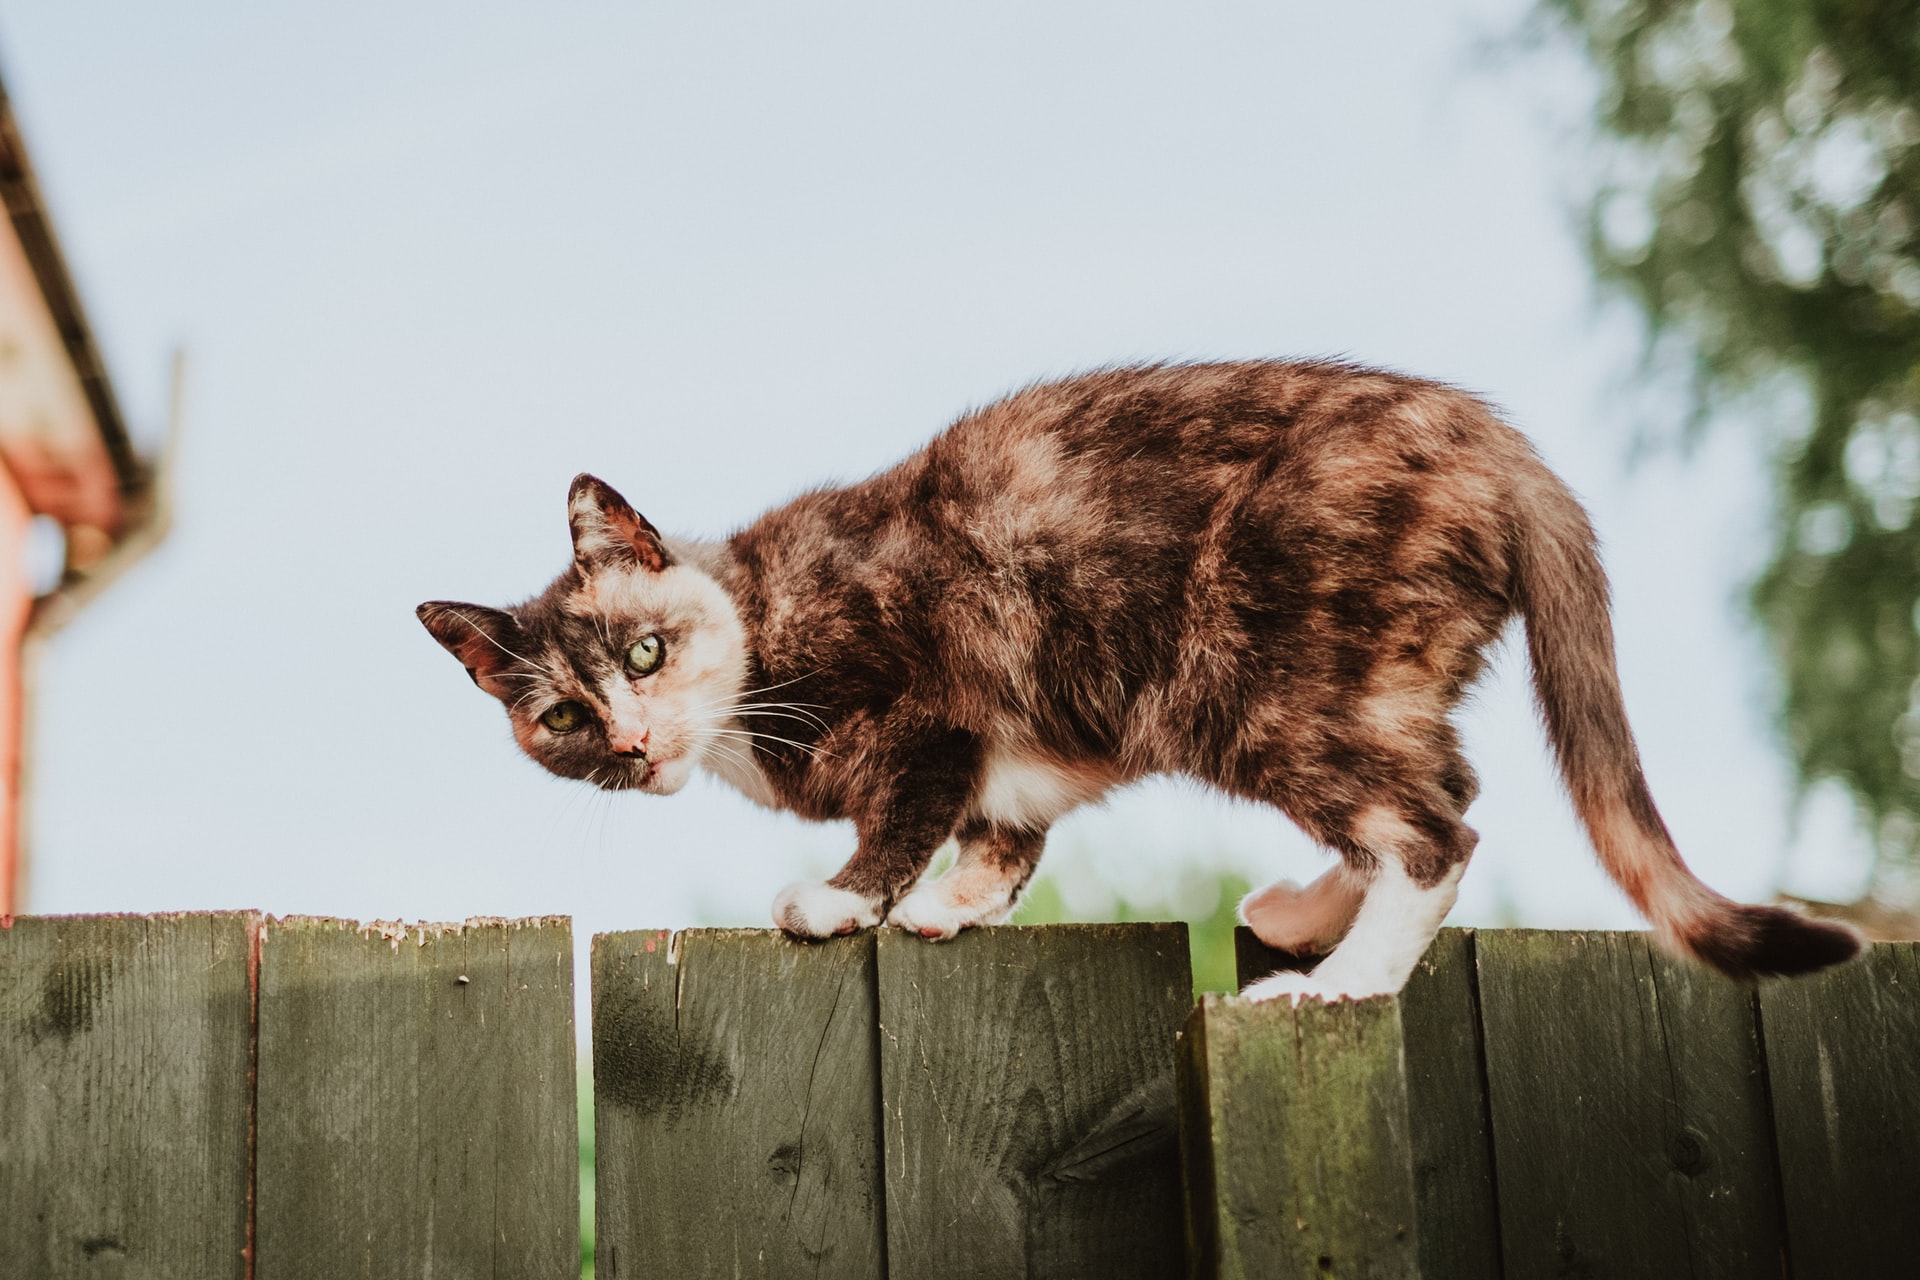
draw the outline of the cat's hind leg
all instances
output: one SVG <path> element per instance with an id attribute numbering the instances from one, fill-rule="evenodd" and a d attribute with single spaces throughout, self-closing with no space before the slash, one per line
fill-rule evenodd
<path id="1" fill-rule="evenodd" d="M 1266 946 L 1300 956 L 1324 956 L 1330 952 L 1351 927 L 1367 890 L 1367 876 L 1342 862 L 1303 887 L 1291 881 L 1278 881 L 1248 895 L 1239 905 L 1239 917 Z"/>
<path id="2" fill-rule="evenodd" d="M 1429 810 L 1410 817 L 1383 803 L 1363 808 L 1350 827 L 1354 853 L 1372 861 L 1362 901 L 1344 938 L 1310 973 L 1279 973 L 1253 984 L 1242 993 L 1253 1000 L 1274 998 L 1361 999 L 1400 991 L 1456 900 L 1459 882 L 1476 838 L 1472 830 L 1452 817 Z"/>
<path id="3" fill-rule="evenodd" d="M 922 882 L 895 905 L 887 918 L 888 924 L 933 940 L 948 940 L 967 928 L 1004 922 L 1012 913 L 1039 860 L 1044 846 L 1044 832 L 981 822 L 968 824 L 958 834 L 960 853 L 954 865 L 938 878 Z"/>

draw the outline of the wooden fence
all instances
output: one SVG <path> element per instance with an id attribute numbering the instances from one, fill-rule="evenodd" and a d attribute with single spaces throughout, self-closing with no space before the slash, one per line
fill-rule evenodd
<path id="1" fill-rule="evenodd" d="M 592 950 L 598 1276 L 1066 1277 L 1901 1276 L 1920 1273 L 1920 946 L 1878 945 L 1860 965 L 1754 992 L 1664 959 L 1637 934 L 1445 930 L 1402 998 L 1297 1010 L 1212 996 L 1193 1009 L 1184 925 L 984 929 L 938 947 L 887 930 L 805 947 L 760 930 L 600 934 Z M 562 1277 L 578 1269 L 572 939 L 563 918 L 401 928 L 247 914 L 11 920 L 0 931 L 0 1277 Z M 1242 938 L 1243 980 L 1288 962 Z"/>

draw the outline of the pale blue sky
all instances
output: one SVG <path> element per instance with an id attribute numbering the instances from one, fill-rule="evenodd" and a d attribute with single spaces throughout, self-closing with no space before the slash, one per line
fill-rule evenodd
<path id="1" fill-rule="evenodd" d="M 803 487 L 877 470 L 963 410 L 1038 376 L 1128 359 L 1339 353 L 1465 384 L 1502 404 L 1592 505 L 1616 583 L 1624 681 L 1656 794 L 1689 860 L 1727 893 L 1855 892 L 1863 863 L 1842 804 L 1820 802 L 1790 841 L 1787 772 L 1767 724 L 1763 672 L 1734 595 L 1760 554 L 1761 472 L 1738 436 L 1628 472 L 1627 439 L 1654 400 L 1621 394 L 1636 340 L 1626 317 L 1597 318 L 1569 213 L 1586 79 L 1565 54 L 1488 68 L 1475 42 L 1514 29 L 1522 3 L 817 5 L 114 4 L 40 0 L 0 8 L 0 54 L 62 234 L 131 416 L 149 430 L 163 417 L 167 352 L 185 342 L 193 369 L 176 530 L 166 546 L 58 638 L 42 669 L 34 740 L 31 910 L 50 912 L 237 907 L 375 918 L 568 912 L 577 929 L 759 922 L 782 883 L 837 866 L 851 833 L 765 814 L 712 785 L 669 799 L 601 796 L 546 777 L 512 749 L 503 718 L 413 620 L 419 600 L 522 598 L 565 564 L 564 488 L 584 468 L 611 480 L 663 528 L 717 535 Z M 1484 836 L 1454 919 L 1632 925 L 1567 815 L 1526 700 L 1523 659 L 1510 648 L 1465 723 L 1486 787 L 1470 818 Z M 1275 816 L 1152 785 L 1062 823 L 1050 858 L 1090 906 L 1089 867 L 1121 893 L 1152 901 L 1181 860 L 1298 877 L 1324 861 Z"/>

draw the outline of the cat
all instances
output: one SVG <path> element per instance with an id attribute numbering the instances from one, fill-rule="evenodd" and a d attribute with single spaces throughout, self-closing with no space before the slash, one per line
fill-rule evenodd
<path id="1" fill-rule="evenodd" d="M 608 789 L 674 793 L 701 767 L 761 804 L 820 820 L 851 819 L 858 847 L 828 882 L 790 884 L 773 902 L 774 923 L 794 937 L 817 940 L 885 922 L 936 940 L 1008 918 L 1037 865 L 1050 823 L 1147 774 L 1178 774 L 1278 808 L 1340 860 L 1308 888 L 1277 883 L 1246 898 L 1241 917 L 1268 946 L 1326 957 L 1308 973 L 1279 973 L 1248 988 L 1250 998 L 1361 998 L 1399 990 L 1447 914 L 1477 837 L 1462 819 L 1478 788 L 1449 718 L 1511 616 L 1524 617 L 1538 703 L 1573 804 L 1607 870 L 1670 949 L 1740 978 L 1808 972 L 1853 956 L 1860 942 L 1846 927 L 1724 899 L 1687 870 L 1651 800 L 1617 686 L 1606 582 L 1585 511 L 1522 437 L 1481 400 L 1448 385 L 1336 361 L 1254 361 L 1114 368 L 1029 387 L 961 418 L 909 459 L 860 483 L 808 492 L 718 543 L 666 538 L 605 482 L 582 474 L 568 494 L 574 561 L 539 597 L 506 610 L 442 601 L 419 606 L 426 628 L 508 712 L 520 748 L 551 772 Z M 944 876 L 921 881 L 932 854 L 951 838 L 960 852 Z"/>

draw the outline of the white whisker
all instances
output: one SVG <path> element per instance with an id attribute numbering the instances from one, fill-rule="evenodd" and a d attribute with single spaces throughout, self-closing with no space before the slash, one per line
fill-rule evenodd
<path id="1" fill-rule="evenodd" d="M 764 740 L 782 743 L 796 748 L 811 756 L 822 755 L 832 757 L 833 753 L 817 746 L 776 735 L 743 729 L 739 730 L 716 727 L 710 727 L 708 732 L 753 740 Z"/>
<path id="2" fill-rule="evenodd" d="M 820 729 L 823 733 L 831 731 L 831 727 L 817 717 L 782 712 L 764 709 L 743 709 L 751 711 L 755 715 L 770 718 L 782 718 L 805 724 Z M 740 709 L 736 709 L 736 715 L 740 713 Z"/>

